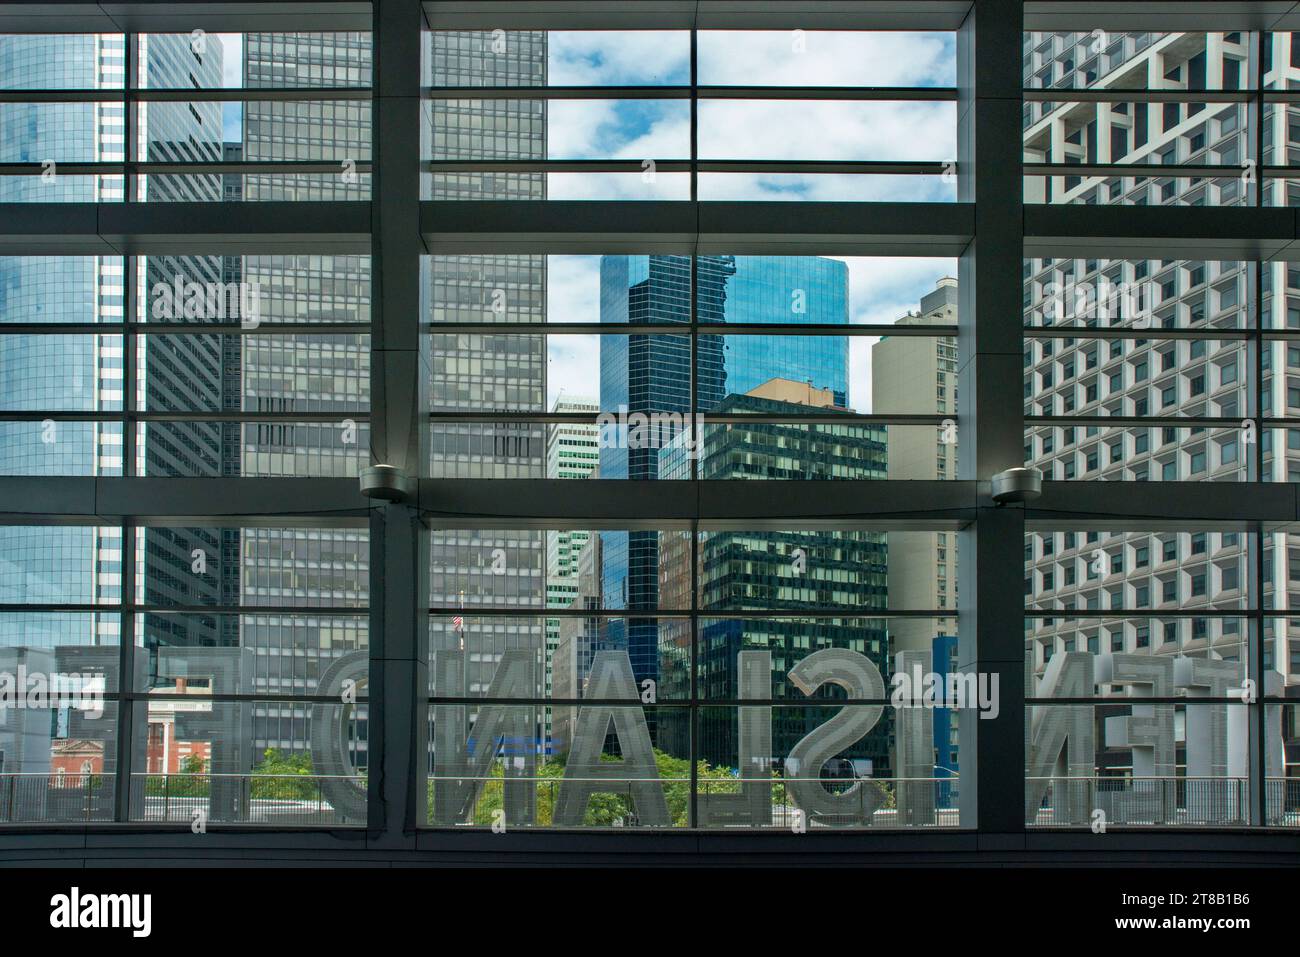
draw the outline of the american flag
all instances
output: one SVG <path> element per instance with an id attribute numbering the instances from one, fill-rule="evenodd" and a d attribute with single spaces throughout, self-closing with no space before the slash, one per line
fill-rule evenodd
<path id="1" fill-rule="evenodd" d="M 453 617 L 452 621 L 453 627 L 457 632 L 459 636 L 459 648 L 462 652 L 465 646 L 464 639 L 464 619 L 463 614 Z M 460 591 L 460 604 L 462 612 L 464 607 L 464 592 Z"/>

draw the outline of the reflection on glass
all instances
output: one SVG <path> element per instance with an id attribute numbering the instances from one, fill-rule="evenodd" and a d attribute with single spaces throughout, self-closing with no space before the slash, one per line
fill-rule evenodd
<path id="1" fill-rule="evenodd" d="M 179 678 L 172 685 L 156 687 L 148 700 L 147 730 L 137 730 L 136 748 L 145 758 L 131 778 L 130 820 L 150 822 L 322 827 L 335 826 L 362 826 L 366 823 L 368 731 L 368 707 L 363 700 L 352 704 L 317 703 L 273 704 L 204 700 L 208 690 Z M 255 751 L 253 732 L 257 714 L 278 711 L 292 717 L 301 739 Z M 219 672 L 228 664 L 214 659 L 208 667 Z"/>

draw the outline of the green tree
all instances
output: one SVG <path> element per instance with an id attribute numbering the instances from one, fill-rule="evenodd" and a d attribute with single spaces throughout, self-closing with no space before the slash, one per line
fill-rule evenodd
<path id="1" fill-rule="evenodd" d="M 671 825 L 684 828 L 688 822 L 690 802 L 690 762 L 655 748 L 654 753 L 658 775 L 664 791 Z M 588 827 L 605 827 L 629 824 L 638 813 L 628 785 L 610 781 L 610 791 L 592 793 L 582 823 Z M 536 826 L 552 826 L 557 796 L 565 774 L 565 755 L 540 760 L 535 768 L 536 804 Z M 494 761 L 472 815 L 473 825 L 490 826 L 496 821 L 496 812 L 504 809 L 504 763 Z M 742 782 L 733 769 L 723 766 L 713 766 L 702 760 L 696 763 L 700 794 L 739 793 Z M 785 781 L 780 771 L 771 771 L 771 807 L 776 808 L 790 804 Z M 884 780 L 864 779 L 860 785 L 876 789 L 880 793 L 882 810 L 895 808 L 894 792 Z M 427 790 L 431 823 L 435 783 L 430 779 Z M 622 759 L 605 753 L 601 758 L 603 762 L 615 762 Z"/>
<path id="2" fill-rule="evenodd" d="M 277 749 L 267 749 L 263 755 L 263 760 L 252 771 L 251 798 L 291 800 L 312 799 L 319 797 L 319 789 L 310 755 L 305 752 L 285 754 Z"/>

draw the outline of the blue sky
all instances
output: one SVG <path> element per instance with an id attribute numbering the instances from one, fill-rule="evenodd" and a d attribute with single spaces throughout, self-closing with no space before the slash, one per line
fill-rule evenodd
<path id="1" fill-rule="evenodd" d="M 715 101 L 700 104 L 700 153 L 703 158 L 877 159 L 949 160 L 955 156 L 955 104 L 770 101 L 758 104 Z M 952 34 L 773 32 L 705 32 L 699 36 L 699 81 L 706 85 L 806 85 L 955 86 L 955 44 Z M 548 154 L 553 157 L 662 159 L 689 155 L 689 109 L 685 101 L 657 100 L 552 101 L 548 118 Z M 685 33 L 624 33 L 574 32 L 549 35 L 548 81 L 553 85 L 668 85 L 689 83 L 689 36 Z M 953 185 L 928 177 L 774 176 L 739 174 L 700 178 L 702 199 L 940 200 L 953 199 Z M 955 275 L 956 261 L 944 258 L 866 258 L 841 257 L 849 267 L 851 323 L 890 323 L 914 309 L 941 277 Z M 598 317 L 598 256 L 549 256 L 548 318 L 553 321 L 595 321 Z M 551 176 L 548 194 L 553 198 L 683 198 L 686 179 L 658 173 L 653 184 L 636 174 L 608 176 L 593 189 L 593 176 Z M 598 380 L 598 339 L 594 336 L 551 337 L 548 350 L 548 404 Z M 871 411 L 871 351 L 875 336 L 850 340 L 850 404 L 857 411 Z"/>
<path id="2" fill-rule="evenodd" d="M 781 101 L 710 101 L 699 107 L 701 158 L 862 159 L 950 160 L 955 154 L 956 109 L 952 103 Z M 699 36 L 699 83 L 706 85 L 791 85 L 946 86 L 955 85 L 955 41 L 950 33 L 703 32 Z M 548 108 L 548 155 L 554 158 L 668 159 L 689 156 L 689 107 L 686 100 L 622 100 L 552 101 Z M 687 32 L 576 32 L 552 32 L 548 39 L 548 81 L 552 86 L 688 85 L 690 44 Z M 952 200 L 954 187 L 933 177 L 726 174 L 700 177 L 702 199 Z M 891 323 L 916 306 L 942 276 L 955 275 L 956 261 L 942 258 L 854 258 L 841 257 L 849 266 L 851 323 Z M 551 321 L 597 321 L 599 256 L 551 256 L 549 260 L 548 317 Z M 604 176 L 555 174 L 548 183 L 551 198 L 684 198 L 688 182 L 684 175 L 656 174 L 651 182 L 636 173 Z M 585 384 L 589 396 L 598 380 L 598 339 L 593 336 L 550 337 L 547 404 Z M 870 351 L 875 338 L 851 339 L 850 402 L 857 411 L 870 411 Z M 222 33 L 224 86 L 242 86 L 242 36 Z M 242 139 L 240 103 L 223 108 L 224 137 L 230 142 Z"/>
<path id="3" fill-rule="evenodd" d="M 847 264 L 849 277 L 849 322 L 855 324 L 889 324 L 918 307 L 920 298 L 933 290 L 939 278 L 956 275 L 956 259 L 937 257 L 832 257 Z M 599 320 L 599 256 L 548 256 L 547 319 L 553 322 L 594 322 Z M 599 377 L 599 336 L 548 336 L 547 408 L 551 408 L 562 393 L 569 398 L 597 398 Z M 850 338 L 850 407 L 859 412 L 871 412 L 871 350 L 879 337 L 863 336 Z"/>
<path id="4" fill-rule="evenodd" d="M 706 99 L 699 106 L 699 153 L 705 159 L 918 160 L 945 162 L 955 157 L 956 114 L 953 102 L 730 101 Z M 955 84 L 955 46 L 952 34 L 706 31 L 699 38 L 699 80 L 704 85 L 878 86 L 947 86 Z M 686 100 L 623 100 L 553 101 L 548 106 L 548 155 L 552 158 L 672 159 L 690 156 L 690 111 Z M 548 79 L 552 85 L 656 85 L 689 83 L 689 36 L 684 32 L 586 32 L 550 33 Z M 955 185 L 939 177 L 867 176 L 773 176 L 742 174 L 704 174 L 700 183 L 702 199 L 915 200 L 952 200 Z M 642 175 L 552 176 L 552 198 L 682 199 L 688 186 L 685 176 L 659 173 L 649 184 Z"/>

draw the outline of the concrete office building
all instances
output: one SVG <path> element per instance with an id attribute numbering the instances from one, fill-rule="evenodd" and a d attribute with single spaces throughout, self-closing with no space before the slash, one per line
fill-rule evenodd
<path id="1" fill-rule="evenodd" d="M 546 321 L 547 264 L 545 255 L 437 255 L 430 257 L 431 322 L 502 322 L 502 335 L 430 334 L 430 395 L 433 412 L 545 412 L 547 343 L 545 335 L 509 335 L 509 323 Z M 546 618 L 474 616 L 474 605 L 543 608 L 547 605 L 546 540 L 541 531 L 461 530 L 432 532 L 430 604 L 466 610 L 459 631 L 450 616 L 434 616 L 430 623 L 430 650 L 466 648 L 465 680 L 469 695 L 484 692 L 504 650 L 524 647 L 537 653 L 539 694 L 545 677 Z M 546 158 L 546 102 L 541 99 L 490 99 L 476 100 L 435 99 L 427 105 L 432 117 L 432 158 L 448 160 L 484 158 L 515 160 Z M 435 421 L 430 432 L 430 475 L 447 478 L 546 478 L 548 428 L 532 423 Z M 504 49 L 495 48 L 491 31 L 436 31 L 431 36 L 431 84 L 438 86 L 537 86 L 546 84 L 548 43 L 546 31 L 511 31 Z M 544 173 L 433 173 L 429 199 L 545 199 L 547 186 Z"/>
<path id="2" fill-rule="evenodd" d="M 558 620 L 558 638 L 551 660 L 552 697 L 556 699 L 575 700 L 582 698 L 595 653 L 610 647 L 606 622 L 598 617 L 567 616 Z M 602 606 L 601 579 L 601 536 L 591 534 L 578 552 L 573 574 L 575 594 L 569 606 L 578 609 L 599 610 Z M 574 705 L 548 708 L 550 724 L 547 746 L 550 753 L 565 754 L 571 745 L 578 708 Z"/>
<path id="3" fill-rule="evenodd" d="M 772 754 L 785 756 L 806 733 L 826 721 L 835 709 L 815 704 L 826 692 L 807 698 L 791 685 L 786 675 L 798 661 L 819 648 L 847 648 L 869 657 L 884 676 L 890 673 L 888 634 L 881 620 L 862 616 L 886 605 L 886 535 L 877 532 L 794 530 L 751 532 L 714 531 L 702 536 L 699 548 L 700 623 L 697 692 L 705 700 L 733 700 L 739 694 L 738 652 L 764 648 L 772 653 L 771 697 L 798 706 L 773 709 Z M 786 416 L 797 421 L 707 427 L 698 465 L 703 480 L 882 479 L 887 473 L 884 427 L 826 423 L 799 425 L 797 415 L 809 408 L 844 411 L 832 391 L 777 378 L 723 401 L 718 412 Z M 690 696 L 690 622 L 666 620 L 660 626 L 661 694 L 668 700 Z M 701 723 L 697 755 L 715 766 L 738 767 L 737 718 L 733 708 L 708 711 Z M 689 538 L 661 532 L 660 593 L 673 607 L 688 607 L 690 587 Z M 857 763 L 856 772 L 863 777 L 889 777 L 892 715 L 886 712 L 872 731 L 840 756 Z M 729 618 L 727 612 L 756 607 L 784 611 L 837 606 L 853 612 L 842 618 Z M 679 442 L 660 452 L 659 478 L 683 480 L 697 463 Z M 682 757 L 690 755 L 689 728 L 681 721 L 661 724 L 660 747 Z"/>
<path id="4" fill-rule="evenodd" d="M 601 409 L 612 412 L 684 414 L 719 411 L 731 397 L 762 387 L 781 390 L 773 396 L 803 402 L 822 389 L 836 407 L 848 406 L 848 339 L 840 336 L 814 336 L 777 340 L 762 336 L 700 335 L 696 341 L 694 406 L 689 395 L 692 372 L 689 337 L 667 334 L 601 337 Z M 701 324 L 782 322 L 829 324 L 848 323 L 848 270 L 844 262 L 817 257 L 700 256 L 695 265 L 695 319 Z M 691 264 L 688 256 L 605 256 L 601 262 L 601 322 L 685 324 L 691 320 Z M 602 531 L 604 572 L 602 587 L 606 607 L 639 610 L 659 608 L 660 535 L 651 531 Z M 603 478 L 659 479 L 663 448 L 638 446 L 612 431 L 600 448 L 600 473 Z M 613 642 L 628 649 L 636 681 L 659 679 L 660 623 L 655 619 L 631 618 L 611 624 Z M 784 379 L 785 387 L 771 384 Z"/>
<path id="5" fill-rule="evenodd" d="M 954 415 L 953 422 L 934 429 L 922 427 L 888 427 L 888 477 L 897 480 L 945 479 L 956 478 L 960 431 L 957 427 L 957 341 L 955 337 L 886 336 L 872 348 L 873 411 L 906 413 L 929 412 Z M 957 609 L 957 533 L 942 531 L 889 535 L 888 606 L 892 609 Z M 955 669 L 957 643 L 957 618 L 918 619 L 896 618 L 889 621 L 890 652 L 930 651 L 933 671 L 941 675 Z M 920 301 L 918 310 L 900 318 L 896 325 L 957 325 L 957 280 L 945 276 Z M 936 708 L 933 725 L 936 776 L 955 776 L 959 769 L 956 711 Z M 940 806 L 949 806 L 949 792 L 940 789 Z"/>
<path id="6" fill-rule="evenodd" d="M 370 265 L 369 256 L 242 256 L 241 277 L 259 296 L 260 324 L 268 333 L 239 336 L 238 401 L 242 411 L 335 413 L 338 421 L 245 423 L 239 438 L 239 474 L 247 476 L 355 475 L 368 452 L 368 432 L 351 415 L 369 400 L 369 338 L 353 334 L 274 334 L 274 323 L 363 322 L 369 319 Z M 363 606 L 369 561 L 366 531 L 247 528 L 240 533 L 241 604 L 278 604 L 288 582 L 320 606 Z M 350 616 L 248 614 L 240 616 L 241 646 L 254 649 L 254 673 L 243 690 L 284 694 L 314 694 L 322 673 L 339 656 L 368 646 L 366 622 Z M 266 100 L 244 103 L 242 156 L 246 161 L 368 158 L 371 136 L 369 102 Z M 371 36 L 360 33 L 249 33 L 243 39 L 244 84 L 255 89 L 361 85 L 370 82 Z M 339 174 L 245 174 L 241 190 L 244 201 L 357 199 L 368 195 L 365 177 Z M 310 750 L 310 706 L 261 701 L 253 707 L 254 761 L 268 749 L 297 754 Z M 355 743 L 357 766 L 366 765 L 364 732 Z M 225 193 L 233 198 L 235 186 L 228 178 Z"/>
<path id="7" fill-rule="evenodd" d="M 1026 260 L 1024 304 L 1026 325 L 1066 324 L 1100 329 L 1146 323 L 1154 330 L 1149 339 L 1025 338 L 1025 412 L 1048 415 L 1193 415 L 1241 418 L 1254 413 L 1247 384 L 1253 376 L 1252 352 L 1241 340 L 1160 339 L 1159 328 L 1237 329 L 1254 324 L 1254 263 L 1099 259 Z M 1035 669 L 1062 650 L 1119 650 L 1244 660 L 1245 622 L 1235 618 L 1158 619 L 1159 610 L 1244 606 L 1251 538 L 1220 532 L 1106 535 L 1095 533 L 1034 535 L 1026 543 L 1026 591 L 1031 601 L 1047 608 L 1149 608 L 1157 618 L 1139 620 L 1029 621 Z M 1241 164 L 1255 155 L 1244 103 L 1026 103 L 1025 161 Z M 1032 34 L 1027 44 L 1026 82 L 1037 87 L 1148 88 L 1155 90 L 1238 90 L 1254 84 L 1247 34 L 1149 34 L 1098 37 L 1082 34 Z M 1025 455 L 1047 478 L 1088 480 L 1230 481 L 1254 478 L 1254 446 L 1242 429 L 1107 428 L 1099 426 L 1027 428 Z M 1250 177 L 1204 178 L 1064 176 L 1027 179 L 1027 191 L 1051 202 L 1143 205 L 1254 204 Z M 1296 327 L 1300 273 L 1278 261 L 1264 264 L 1263 327 Z M 1265 535 L 1266 593 L 1255 599 L 1282 612 L 1300 599 L 1300 587 L 1288 559 L 1289 535 Z M 1279 341 L 1265 343 L 1262 414 L 1278 414 L 1300 403 L 1282 371 L 1300 369 L 1300 354 Z M 1262 433 L 1265 480 L 1288 481 L 1300 474 L 1300 454 L 1287 432 Z M 1265 665 L 1284 674 L 1289 685 L 1300 680 L 1300 629 L 1273 636 L 1270 621 Z M 1300 76 L 1290 53 L 1293 37 L 1283 32 L 1265 43 L 1265 83 L 1291 86 Z M 1289 108 L 1268 112 L 1265 142 L 1290 143 Z M 1287 202 L 1285 181 L 1269 181 L 1266 204 Z M 1130 301 L 1104 293 L 1123 284 L 1134 290 Z"/>
<path id="8" fill-rule="evenodd" d="M 957 404 L 957 342 L 955 337 L 886 336 L 872 348 L 872 410 L 877 413 L 932 413 L 954 415 L 953 428 L 888 427 L 888 478 L 902 480 L 956 478 L 960 431 L 955 428 Z M 947 531 L 896 536 L 890 547 L 888 603 L 891 609 L 957 609 L 957 535 Z M 956 618 L 931 620 L 893 619 L 890 624 L 893 651 L 932 650 L 935 637 L 956 635 Z M 947 277 L 921 299 L 919 311 L 899 318 L 897 325 L 955 325 L 957 321 L 957 280 Z"/>
<path id="9" fill-rule="evenodd" d="M 546 478 L 565 479 L 587 479 L 597 473 L 599 460 L 598 425 L 583 423 L 565 423 L 548 426 Z M 546 604 L 548 608 L 568 608 L 578 595 L 578 563 L 580 554 L 590 537 L 590 532 L 576 529 L 546 531 Z M 546 618 L 544 696 L 549 700 L 553 695 L 554 656 L 560 640 L 561 618 Z M 594 400 L 581 398 L 568 399 L 560 396 L 551 409 L 557 413 L 584 413 L 596 416 L 600 406 Z M 551 713 L 548 708 L 543 738 L 551 738 Z"/>
<path id="10" fill-rule="evenodd" d="M 123 561 L 132 561 L 137 571 L 137 595 L 147 604 L 210 604 L 229 594 L 230 578 L 189 575 L 193 549 L 219 552 L 217 538 L 204 529 L 141 528 L 133 555 L 124 557 L 120 529 L 83 526 L 60 528 L 13 527 L 4 530 L 0 601 L 37 600 L 52 603 L 121 601 Z M 121 202 L 126 192 L 143 201 L 209 201 L 221 198 L 219 175 L 141 177 L 60 175 L 59 162 L 121 161 L 126 157 L 126 124 L 120 101 L 31 103 L 8 106 L 0 123 L 0 159 L 16 162 L 53 162 L 46 176 L 0 176 L 0 202 Z M 158 436 L 143 427 L 136 448 L 126 449 L 121 423 L 51 420 L 0 425 L 0 475 L 121 475 L 128 460 L 139 475 L 192 473 L 219 458 L 220 429 L 180 422 Z M 0 405 L 15 410 L 99 413 L 124 409 L 126 344 L 119 330 L 113 334 L 0 335 Z M 19 256 L 0 258 L 0 308 L 5 322 L 111 324 L 127 319 L 125 261 L 117 256 Z M 125 45 L 121 36 L 0 36 L 0 86 L 9 89 L 121 89 L 126 79 Z M 159 412 L 193 408 L 194 401 L 221 403 L 220 346 L 210 336 L 138 336 L 135 341 L 136 408 Z M 115 675 L 114 647 L 122 639 L 119 616 L 89 612 L 43 612 L 0 619 L 0 642 L 17 661 L 40 653 L 46 670 L 80 660 Z M 152 103 L 138 112 L 133 156 L 151 161 L 212 162 L 222 156 L 220 109 L 217 104 Z M 224 50 L 216 37 L 202 53 L 193 49 L 188 36 L 140 37 L 136 84 L 165 88 L 219 85 Z M 151 319 L 149 292 L 157 282 L 206 282 L 221 279 L 220 256 L 149 256 L 134 260 L 140 315 Z M 152 650 L 169 641 L 215 643 L 219 635 L 212 621 L 141 615 L 135 639 L 147 649 L 148 670 L 157 670 Z M 36 773 L 50 769 L 52 753 L 67 750 L 69 726 L 37 712 L 19 726 L 43 729 L 44 746 L 6 747 L 5 772 Z M 117 763 L 117 743 L 107 721 L 86 726 L 106 737 L 80 744 L 96 754 L 94 768 L 111 773 Z M 96 792 L 92 814 L 111 813 L 112 787 Z"/>

